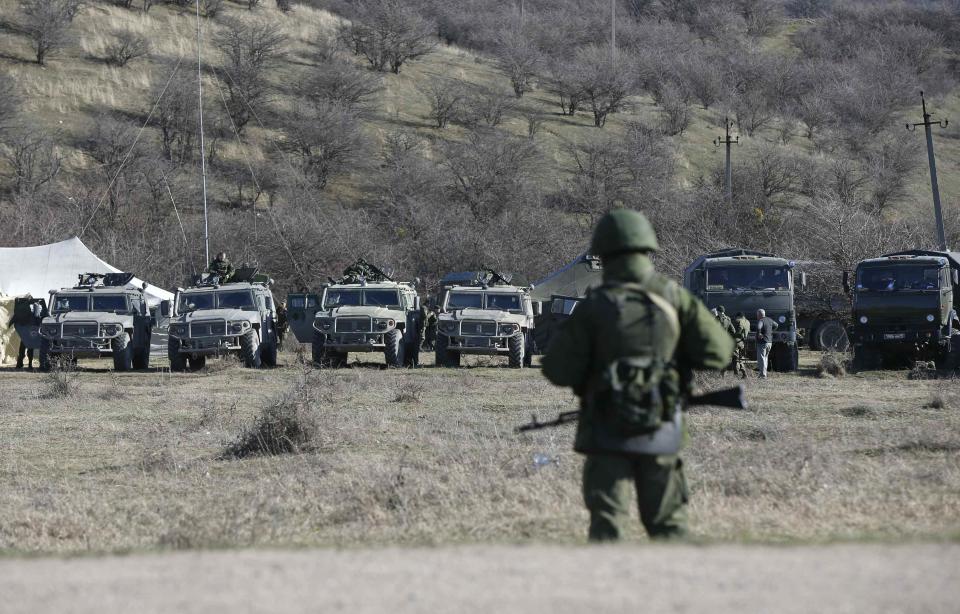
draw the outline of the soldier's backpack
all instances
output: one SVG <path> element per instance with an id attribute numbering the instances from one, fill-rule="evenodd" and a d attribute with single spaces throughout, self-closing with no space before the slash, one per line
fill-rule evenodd
<path id="1" fill-rule="evenodd" d="M 620 356 L 605 366 L 590 388 L 587 401 L 594 407 L 594 415 L 616 432 L 626 437 L 654 432 L 670 418 L 675 408 L 666 406 L 665 399 L 677 398 L 679 386 L 672 363 L 680 333 L 679 318 L 676 308 L 665 298 L 636 283 L 602 287 L 602 299 L 594 303 L 600 329 L 598 338 L 603 347 L 599 355 Z"/>

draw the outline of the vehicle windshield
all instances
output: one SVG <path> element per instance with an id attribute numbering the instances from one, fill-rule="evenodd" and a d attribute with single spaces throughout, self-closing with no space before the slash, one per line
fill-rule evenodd
<path id="1" fill-rule="evenodd" d="M 214 308 L 227 309 L 256 310 L 252 292 L 245 290 L 227 290 L 225 291 L 213 291 L 189 293 L 180 295 L 179 309 L 183 311 L 216 309 Z"/>
<path id="2" fill-rule="evenodd" d="M 551 313 L 558 314 L 570 315 L 574 312 L 581 299 L 554 297 L 551 307 Z"/>
<path id="3" fill-rule="evenodd" d="M 92 305 L 92 311 L 101 312 L 109 312 L 128 311 L 126 296 L 122 295 L 98 295 L 96 294 L 92 296 L 93 307 Z"/>
<path id="4" fill-rule="evenodd" d="M 936 290 L 940 288 L 940 268 L 933 265 L 902 265 L 871 266 L 860 269 L 857 276 L 857 289 L 861 291 L 887 291 L 910 290 Z"/>
<path id="5" fill-rule="evenodd" d="M 521 310 L 521 296 L 518 294 L 506 294 L 490 293 L 486 295 L 486 308 L 492 310 L 515 311 Z"/>
<path id="6" fill-rule="evenodd" d="M 483 309 L 483 294 L 478 292 L 451 292 L 448 297 L 447 308 L 451 310 L 470 308 Z"/>
<path id="7" fill-rule="evenodd" d="M 324 300 L 324 309 L 342 306 L 361 306 L 388 307 L 401 307 L 400 293 L 396 290 L 388 289 L 329 289 Z"/>
<path id="8" fill-rule="evenodd" d="M 63 295 L 57 294 L 54 303 L 54 312 L 79 311 L 87 311 L 89 303 L 89 295 Z"/>
<path id="9" fill-rule="evenodd" d="M 707 271 L 706 291 L 728 290 L 784 290 L 789 289 L 789 271 L 788 267 L 755 265 L 756 266 L 741 266 L 711 267 Z"/>

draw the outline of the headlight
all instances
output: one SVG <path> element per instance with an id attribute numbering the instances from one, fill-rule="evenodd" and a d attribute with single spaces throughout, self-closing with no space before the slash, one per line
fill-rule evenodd
<path id="1" fill-rule="evenodd" d="M 926 316 L 926 320 L 931 323 L 934 322 L 935 318 L 936 317 L 932 314 L 930 314 Z"/>
<path id="2" fill-rule="evenodd" d="M 316 323 L 317 327 L 322 330 L 330 330 L 332 327 L 332 320 L 326 319 L 322 320 L 318 320 Z"/>
<path id="3" fill-rule="evenodd" d="M 452 333 L 456 332 L 457 328 L 457 323 L 454 321 L 442 321 L 439 325 L 439 329 L 444 332 L 448 333 Z"/>
<path id="4" fill-rule="evenodd" d="M 120 325 L 108 324 L 101 327 L 103 336 L 114 336 L 119 334 L 122 329 Z"/>
<path id="5" fill-rule="evenodd" d="M 248 321 L 239 321 L 237 322 L 229 322 L 229 329 L 231 334 L 241 334 L 252 326 Z"/>
<path id="6" fill-rule="evenodd" d="M 375 319 L 374 324 L 375 328 L 382 331 L 393 328 L 396 324 L 395 320 L 391 319 Z"/>
<path id="7" fill-rule="evenodd" d="M 782 315 L 780 317 L 779 315 L 778 321 L 781 325 L 782 324 L 786 322 L 786 317 Z"/>
<path id="8" fill-rule="evenodd" d="M 868 321 L 868 317 L 864 315 L 859 318 L 859 322 L 862 324 L 866 324 Z"/>
<path id="9" fill-rule="evenodd" d="M 169 334 L 176 336 L 181 336 L 185 334 L 186 330 L 186 324 L 170 324 L 168 328 Z"/>
<path id="10" fill-rule="evenodd" d="M 519 325 L 515 324 L 504 324 L 500 326 L 501 334 L 506 335 L 513 335 L 519 331 Z"/>

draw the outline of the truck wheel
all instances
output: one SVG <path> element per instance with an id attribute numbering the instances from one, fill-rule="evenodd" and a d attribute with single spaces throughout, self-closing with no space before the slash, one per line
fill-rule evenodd
<path id="1" fill-rule="evenodd" d="M 960 370 L 960 336 L 954 335 L 950 341 L 950 350 L 947 359 L 947 370 L 954 371 Z"/>
<path id="2" fill-rule="evenodd" d="M 833 320 L 819 323 L 812 332 L 810 341 L 811 349 L 826 351 L 837 351 L 844 352 L 848 350 L 850 343 L 844 326 L 839 321 Z"/>
<path id="3" fill-rule="evenodd" d="M 405 356 L 405 345 L 403 339 L 402 331 L 398 329 L 394 329 L 385 334 L 385 343 L 384 356 L 387 365 L 391 367 L 403 367 Z"/>
<path id="4" fill-rule="evenodd" d="M 864 345 L 854 346 L 852 366 L 854 371 L 864 371 L 880 369 L 883 365 L 883 359 L 875 347 Z"/>
<path id="5" fill-rule="evenodd" d="M 111 346 L 114 368 L 117 372 L 123 372 L 131 370 L 133 366 L 133 350 L 128 333 L 124 332 L 117 337 L 111 340 Z"/>
<path id="6" fill-rule="evenodd" d="M 449 336 L 441 334 L 437 336 L 435 344 L 435 358 L 436 366 L 445 368 L 460 367 L 461 358 L 460 353 L 449 351 Z"/>
<path id="7" fill-rule="evenodd" d="M 187 355 L 179 352 L 180 343 L 175 337 L 168 337 L 168 357 L 171 371 L 180 372 L 185 371 L 187 367 Z"/>
<path id="8" fill-rule="evenodd" d="M 771 350 L 770 362 L 771 370 L 775 372 L 793 372 L 797 370 L 798 354 L 795 344 L 776 343 Z"/>
<path id="9" fill-rule="evenodd" d="M 191 371 L 198 371 L 204 368 L 206 364 L 207 357 L 204 355 L 197 356 L 193 356 L 189 357 L 189 367 Z"/>
<path id="10" fill-rule="evenodd" d="M 278 351 L 277 340 L 272 340 L 274 341 L 261 345 L 261 357 L 263 365 L 270 367 L 275 367 L 277 364 L 277 355 Z"/>
<path id="11" fill-rule="evenodd" d="M 49 341 L 46 339 L 42 339 L 39 354 L 39 368 L 41 372 L 49 372 L 51 369 L 51 359 L 49 351 Z"/>
<path id="12" fill-rule="evenodd" d="M 244 365 L 248 368 L 258 368 L 262 365 L 261 352 L 261 345 L 257 333 L 253 330 L 249 330 L 240 338 L 241 352 L 244 361 Z"/>
<path id="13" fill-rule="evenodd" d="M 509 366 L 512 368 L 521 368 L 524 366 L 525 348 L 525 340 L 523 335 L 518 333 L 508 338 L 509 362 Z"/>

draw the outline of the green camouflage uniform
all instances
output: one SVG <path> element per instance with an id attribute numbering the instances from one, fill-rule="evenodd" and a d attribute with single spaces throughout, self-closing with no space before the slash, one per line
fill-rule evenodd
<path id="1" fill-rule="evenodd" d="M 685 393 L 693 369 L 720 369 L 728 365 L 734 342 L 723 330 L 702 303 L 672 280 L 656 273 L 646 253 L 658 249 L 652 227 L 640 213 L 618 209 L 601 220 L 595 233 L 592 252 L 603 258 L 605 285 L 590 293 L 568 320 L 561 325 L 543 361 L 543 373 L 553 384 L 571 387 L 582 403 L 574 449 L 587 454 L 583 470 L 583 496 L 590 515 L 589 538 L 594 541 L 615 540 L 622 536 L 629 511 L 631 489 L 636 490 L 642 524 L 652 538 L 678 537 L 685 534 L 688 491 L 679 454 L 663 455 L 618 455 L 593 452 L 595 431 L 604 418 L 604 409 L 585 402 L 592 386 L 611 362 L 637 353 L 630 335 L 619 336 L 606 331 L 601 304 L 625 284 L 637 284 L 671 304 L 680 321 L 672 363 L 667 365 L 664 377 L 676 383 L 675 390 Z M 674 408 L 678 399 L 665 396 L 663 406 Z"/>
<path id="2" fill-rule="evenodd" d="M 734 320 L 734 325 L 735 331 L 734 338 L 736 343 L 734 356 L 735 372 L 740 373 L 746 377 L 746 362 L 747 358 L 746 349 L 746 341 L 750 332 L 750 321 L 742 314 Z"/>
<path id="3" fill-rule="evenodd" d="M 218 257 L 211 261 L 208 267 L 208 272 L 213 275 L 218 276 L 221 282 L 227 282 L 233 275 L 235 271 L 233 265 L 226 258 L 222 259 Z"/>
<path id="4" fill-rule="evenodd" d="M 731 318 L 718 308 L 716 319 L 720 325 L 734 340 L 736 336 L 736 330 Z M 734 349 L 731 355 L 731 362 L 723 369 L 724 373 L 730 368 L 732 367 L 735 373 L 739 373 L 736 361 L 736 350 L 734 345 Z"/>
<path id="5" fill-rule="evenodd" d="M 437 314 L 435 310 L 424 305 L 421 309 L 421 321 L 420 340 L 423 348 L 433 350 L 435 344 L 438 320 Z"/>

